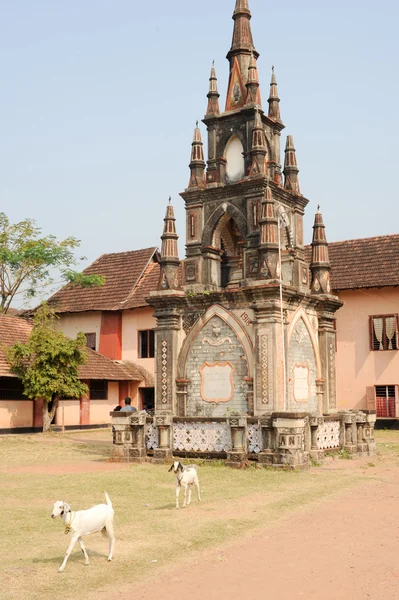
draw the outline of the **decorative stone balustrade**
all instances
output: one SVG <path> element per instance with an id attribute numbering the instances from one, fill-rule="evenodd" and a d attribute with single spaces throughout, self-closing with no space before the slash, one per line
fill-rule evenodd
<path id="1" fill-rule="evenodd" d="M 154 463 L 170 462 L 172 455 L 187 456 L 226 457 L 226 463 L 232 466 L 242 466 L 248 459 L 257 460 L 260 465 L 293 468 L 301 468 L 308 465 L 309 456 L 321 462 L 329 451 L 344 449 L 351 454 L 375 454 L 374 426 L 376 419 L 375 411 L 345 411 L 327 416 L 284 412 L 267 414 L 258 418 L 241 415 L 210 419 L 203 417 L 175 417 L 159 414 L 151 420 L 145 413 L 130 413 L 112 412 L 113 448 L 113 460 L 140 462 L 146 461 L 149 452 Z"/>

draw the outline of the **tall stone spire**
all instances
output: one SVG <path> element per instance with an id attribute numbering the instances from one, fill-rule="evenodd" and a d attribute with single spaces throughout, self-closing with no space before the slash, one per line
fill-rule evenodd
<path id="1" fill-rule="evenodd" d="M 299 185 L 298 176 L 299 170 L 297 165 L 296 154 L 293 138 L 292 136 L 287 136 L 287 139 L 285 152 L 284 175 L 285 176 L 284 189 L 298 195 L 300 194 L 300 189 Z"/>
<path id="2" fill-rule="evenodd" d="M 270 187 L 268 186 L 261 204 L 260 233 L 260 244 L 259 248 L 260 258 L 260 279 L 274 279 L 279 277 L 278 270 L 279 251 L 278 240 L 278 219 L 275 212 L 275 206 Z"/>
<path id="3" fill-rule="evenodd" d="M 252 158 L 252 163 L 249 174 L 250 176 L 259 174 L 266 175 L 267 171 L 266 156 L 267 152 L 266 137 L 259 111 L 255 111 L 255 118 L 252 136 L 252 148 L 251 152 Z"/>
<path id="4" fill-rule="evenodd" d="M 261 106 L 261 96 L 259 86 L 259 80 L 257 66 L 255 57 L 252 52 L 248 72 L 248 80 L 246 85 L 247 91 L 246 104 L 256 104 Z"/>
<path id="5" fill-rule="evenodd" d="M 178 237 L 176 232 L 174 210 L 169 197 L 169 203 L 166 210 L 166 215 L 164 219 L 164 227 L 163 234 L 161 237 L 162 242 L 160 264 L 161 269 L 160 278 L 158 286 L 158 290 L 179 289 L 178 271 L 179 265 L 178 247 L 177 243 Z"/>
<path id="6" fill-rule="evenodd" d="M 269 105 L 269 110 L 268 115 L 270 119 L 281 122 L 280 110 L 279 106 L 280 100 L 278 96 L 276 76 L 274 70 L 274 65 L 272 68 L 272 75 L 270 87 L 270 93 L 268 101 Z"/>
<path id="7" fill-rule="evenodd" d="M 230 74 L 226 104 L 226 111 L 243 106 L 245 102 L 245 86 L 248 80 L 250 60 L 252 53 L 256 59 L 260 56 L 254 46 L 250 24 L 251 16 L 248 4 L 248 0 L 236 0 L 236 7 L 233 15 L 234 27 L 232 45 L 227 55 L 230 65 Z"/>
<path id="8" fill-rule="evenodd" d="M 220 94 L 218 93 L 217 80 L 215 68 L 213 63 L 212 67 L 209 82 L 210 80 L 209 91 L 207 95 L 208 99 L 208 103 L 206 115 L 207 117 L 220 114 L 219 101 Z"/>
<path id="9" fill-rule="evenodd" d="M 191 172 L 190 179 L 188 188 L 195 187 L 204 185 L 205 181 L 205 166 L 203 147 L 202 139 L 200 130 L 198 126 L 198 120 L 196 126 L 194 133 L 194 137 L 192 145 L 191 160 L 189 167 Z"/>
<path id="10" fill-rule="evenodd" d="M 312 275 L 311 287 L 312 293 L 323 293 L 327 294 L 331 293 L 330 275 L 331 267 L 329 259 L 328 247 L 322 215 L 318 207 L 313 228 L 312 255 L 310 267 Z"/>

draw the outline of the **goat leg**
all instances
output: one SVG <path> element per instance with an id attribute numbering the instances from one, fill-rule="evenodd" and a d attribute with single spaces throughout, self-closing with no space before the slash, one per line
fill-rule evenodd
<path id="1" fill-rule="evenodd" d="M 62 573 L 64 570 L 68 559 L 79 537 L 80 537 L 79 534 L 74 533 L 65 555 L 64 560 L 58 571 L 58 572 Z"/>
<path id="2" fill-rule="evenodd" d="M 82 551 L 84 555 L 85 561 L 85 565 L 89 565 L 89 559 L 86 551 L 85 546 L 81 537 L 79 537 L 78 540 L 79 543 Z"/>

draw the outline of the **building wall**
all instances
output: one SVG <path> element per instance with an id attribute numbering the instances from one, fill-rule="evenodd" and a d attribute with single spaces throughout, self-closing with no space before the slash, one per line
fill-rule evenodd
<path id="1" fill-rule="evenodd" d="M 60 401 L 56 413 L 55 420 L 55 424 L 59 426 L 72 426 L 76 425 L 79 426 L 80 422 L 80 401 L 75 399 L 71 400 L 66 400 Z"/>
<path id="2" fill-rule="evenodd" d="M 149 307 L 130 311 L 124 311 L 122 315 L 122 360 L 130 361 L 142 366 L 150 373 L 154 375 L 154 358 L 144 359 L 138 358 L 138 331 L 149 330 L 156 328 L 156 320 L 153 314 L 153 309 Z"/>
<path id="3" fill-rule="evenodd" d="M 93 425 L 108 424 L 112 421 L 109 413 L 119 404 L 119 382 L 108 382 L 108 400 L 90 400 L 90 424 Z"/>
<path id="4" fill-rule="evenodd" d="M 397 288 L 383 288 L 377 289 L 346 291 L 340 293 L 339 298 L 344 302 L 344 306 L 337 311 L 337 353 L 336 358 L 338 409 L 344 409 L 348 408 L 355 409 L 366 408 L 366 387 L 378 385 L 399 385 L 399 351 L 395 350 L 387 351 L 371 351 L 369 339 L 369 316 L 375 315 L 394 314 L 399 312 L 399 292 Z"/>
<path id="5" fill-rule="evenodd" d="M 30 400 L 0 400 L 0 429 L 19 428 L 23 428 L 32 427 L 33 421 L 33 402 Z"/>
<path id="6" fill-rule="evenodd" d="M 38 403 L 30 400 L 0 400 L 0 429 L 22 429 L 42 426 L 34 422 L 34 408 L 41 412 L 41 408 Z M 119 402 L 119 382 L 112 381 L 108 383 L 108 398 L 103 400 L 90 400 L 90 417 L 88 425 L 105 425 L 111 422 L 110 413 Z M 81 401 L 76 399 L 60 401 L 55 416 L 55 425 L 68 427 L 73 426 L 79 427 L 81 423 Z"/>
<path id="7" fill-rule="evenodd" d="M 68 314 L 61 314 L 59 320 L 57 321 L 57 325 L 67 337 L 74 339 L 79 332 L 88 333 L 96 333 L 96 351 L 99 350 L 101 323 L 101 311 L 93 311 L 91 312 L 87 312 Z"/>

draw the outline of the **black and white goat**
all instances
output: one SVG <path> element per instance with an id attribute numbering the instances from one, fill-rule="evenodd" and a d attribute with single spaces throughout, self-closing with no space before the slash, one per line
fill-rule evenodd
<path id="1" fill-rule="evenodd" d="M 82 538 L 82 536 L 101 531 L 107 535 L 109 539 L 109 548 L 108 561 L 112 561 L 115 539 L 113 525 L 114 511 L 111 500 L 105 491 L 106 504 L 99 504 L 87 510 L 76 511 L 71 511 L 71 507 L 65 501 L 58 501 L 54 504 L 51 516 L 52 520 L 59 516 L 65 524 L 65 534 L 71 533 L 71 540 L 62 563 L 58 571 L 62 573 L 65 568 L 67 561 L 77 541 L 78 540 L 85 559 L 85 565 L 89 565 L 89 560 Z"/>
<path id="2" fill-rule="evenodd" d="M 175 461 L 170 468 L 169 472 L 173 471 L 176 475 L 176 508 L 179 509 L 179 496 L 181 487 L 184 487 L 184 497 L 183 508 L 189 505 L 191 501 L 192 486 L 195 485 L 197 489 L 198 496 L 198 500 L 201 501 L 200 493 L 200 489 L 196 465 L 183 466 L 179 461 Z M 187 497 L 187 489 L 188 491 L 188 500 Z"/>

